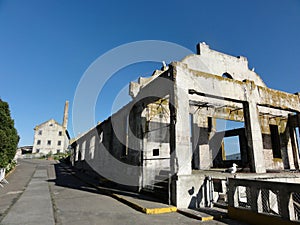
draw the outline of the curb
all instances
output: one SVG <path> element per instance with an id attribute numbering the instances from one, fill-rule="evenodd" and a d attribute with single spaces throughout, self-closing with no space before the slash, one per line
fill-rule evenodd
<path id="1" fill-rule="evenodd" d="M 124 203 L 133 208 L 137 210 L 146 214 L 161 214 L 166 213 L 177 212 L 177 207 L 172 206 L 168 207 L 158 208 L 147 208 L 143 207 L 136 203 L 128 200 L 116 194 L 112 193 L 111 196 L 112 197 L 123 203 Z"/>
<path id="2" fill-rule="evenodd" d="M 10 171 L 10 172 L 5 175 L 5 179 L 9 177 L 16 169 L 17 165 Z"/>
<path id="3" fill-rule="evenodd" d="M 188 217 L 196 219 L 202 221 L 210 221 L 215 219 L 214 216 L 204 216 L 196 215 L 192 213 L 189 213 L 189 212 L 178 209 L 177 208 L 177 212 Z"/>

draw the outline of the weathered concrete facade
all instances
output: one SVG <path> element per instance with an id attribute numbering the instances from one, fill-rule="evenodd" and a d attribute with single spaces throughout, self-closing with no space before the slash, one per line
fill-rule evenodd
<path id="1" fill-rule="evenodd" d="M 34 129 L 34 140 L 32 152 L 34 154 L 45 155 L 49 154 L 63 153 L 67 151 L 69 144 L 69 138 L 67 133 L 68 113 L 68 108 L 69 104 L 68 101 L 66 101 L 64 110 L 63 123 L 62 125 L 53 119 L 51 119 L 41 124 L 36 126 Z"/>
<path id="2" fill-rule="evenodd" d="M 210 49 L 208 45 L 201 43 L 198 47 L 198 54 L 186 56 L 181 62 L 173 62 L 168 66 L 154 72 L 151 78 L 140 78 L 137 83 L 131 82 L 130 87 L 130 94 L 134 100 L 111 117 L 80 137 L 73 143 L 74 153 L 73 163 L 84 161 L 98 173 L 119 183 L 135 186 L 139 189 L 149 189 L 155 183 L 160 183 L 164 179 L 168 179 L 169 185 L 164 186 L 171 194 L 172 203 L 180 207 L 191 207 L 191 201 L 196 198 L 198 202 L 192 206 L 197 207 L 205 205 L 200 193 L 205 184 L 204 176 L 193 171 L 209 170 L 215 168 L 226 168 L 236 162 L 243 170 L 254 173 L 266 173 L 274 170 L 299 169 L 299 150 L 296 132 L 299 122 L 300 103 L 299 94 L 291 94 L 267 88 L 258 74 L 248 68 L 247 58 L 230 56 Z M 224 139 L 229 137 L 236 137 L 239 141 L 239 155 L 237 159 L 231 160 L 226 159 Z M 230 129 L 223 131 L 219 131 L 216 124 L 219 119 L 230 121 L 239 121 L 244 125 L 236 129 Z"/>
<path id="3" fill-rule="evenodd" d="M 41 124 L 36 126 L 34 130 L 34 141 L 32 153 L 35 154 L 46 155 L 50 153 L 53 154 L 59 153 L 63 153 L 67 151 L 69 143 L 69 140 L 65 132 L 65 128 L 53 119 L 51 119 Z"/>

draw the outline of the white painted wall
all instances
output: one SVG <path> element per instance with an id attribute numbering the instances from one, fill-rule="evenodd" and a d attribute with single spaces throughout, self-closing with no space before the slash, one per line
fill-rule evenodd
<path id="1" fill-rule="evenodd" d="M 34 136 L 33 153 L 38 153 L 46 155 L 50 152 L 54 154 L 58 152 L 58 151 L 63 152 L 67 151 L 68 144 L 68 139 L 62 126 L 53 119 L 48 120 L 44 123 L 37 126 L 36 125 Z M 52 141 L 50 145 L 49 146 L 48 141 Z M 59 132 L 61 132 L 61 136 L 60 137 Z M 60 144 L 59 146 L 59 142 L 60 140 Z M 40 143 L 37 142 L 40 141 Z"/>

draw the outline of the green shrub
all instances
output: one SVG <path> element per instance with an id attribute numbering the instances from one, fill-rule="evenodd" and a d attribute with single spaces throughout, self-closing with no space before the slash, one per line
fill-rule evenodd
<path id="1" fill-rule="evenodd" d="M 19 141 L 19 137 L 17 133 L 17 131 L 14 126 L 14 121 L 11 117 L 8 103 L 3 101 L 0 98 L 0 168 L 6 168 L 9 164 L 13 162 L 13 159 L 16 153 L 17 147 Z"/>

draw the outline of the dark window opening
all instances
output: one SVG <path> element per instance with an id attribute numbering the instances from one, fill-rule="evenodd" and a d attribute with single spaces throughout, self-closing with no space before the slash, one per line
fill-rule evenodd
<path id="1" fill-rule="evenodd" d="M 279 134 L 278 127 L 277 125 L 270 125 L 270 129 L 271 137 L 272 146 L 273 158 L 279 158 L 283 157 L 281 155 L 281 149 L 280 138 Z"/>
<path id="2" fill-rule="evenodd" d="M 41 144 L 41 140 L 37 140 L 37 145 L 40 145 Z"/>
<path id="3" fill-rule="evenodd" d="M 213 125 L 212 122 L 212 117 L 208 117 L 208 132 L 211 132 L 212 130 Z"/>
<path id="4" fill-rule="evenodd" d="M 128 151 L 129 151 L 128 147 L 129 137 L 129 128 L 130 130 L 129 123 L 129 115 L 127 115 L 125 123 L 125 146 L 123 146 L 122 153 L 122 157 L 124 157 L 128 155 Z"/>
<path id="5" fill-rule="evenodd" d="M 229 73 L 225 72 L 226 73 L 223 73 L 222 77 L 224 78 L 233 79 L 233 78 Z"/>
<path id="6" fill-rule="evenodd" d="M 48 140 L 47 143 L 47 145 L 51 145 L 51 140 Z"/>
<path id="7" fill-rule="evenodd" d="M 60 146 L 61 145 L 61 141 L 58 141 L 57 145 Z"/>
<path id="8" fill-rule="evenodd" d="M 62 131 L 59 131 L 58 134 L 60 136 L 62 136 Z"/>
<path id="9" fill-rule="evenodd" d="M 38 133 L 38 135 L 42 135 L 42 130 L 39 130 Z"/>
<path id="10" fill-rule="evenodd" d="M 40 151 L 40 149 L 36 149 L 36 153 L 39 153 Z"/>
<path id="11" fill-rule="evenodd" d="M 159 156 L 159 149 L 153 149 L 153 156 Z"/>

